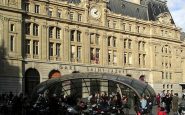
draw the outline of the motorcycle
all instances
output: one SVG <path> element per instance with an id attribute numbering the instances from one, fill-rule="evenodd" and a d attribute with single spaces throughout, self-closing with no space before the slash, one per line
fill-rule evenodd
<path id="1" fill-rule="evenodd" d="M 181 102 L 178 106 L 178 111 L 179 115 L 185 115 L 185 102 Z"/>

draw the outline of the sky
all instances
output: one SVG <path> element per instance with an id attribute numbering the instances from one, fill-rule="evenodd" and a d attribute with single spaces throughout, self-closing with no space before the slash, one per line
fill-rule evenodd
<path id="1" fill-rule="evenodd" d="M 178 27 L 182 28 L 182 31 L 185 32 L 185 0 L 167 0 L 167 4 L 173 18 L 175 22 L 175 23 L 177 26 Z"/>

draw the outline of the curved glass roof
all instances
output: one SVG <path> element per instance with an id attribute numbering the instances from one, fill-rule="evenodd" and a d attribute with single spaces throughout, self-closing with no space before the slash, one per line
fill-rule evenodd
<path id="1" fill-rule="evenodd" d="M 142 81 L 135 79 L 134 78 L 121 75 L 110 74 L 106 73 L 94 73 L 90 72 L 88 73 L 74 73 L 67 75 L 65 75 L 60 78 L 53 78 L 43 82 L 40 84 L 33 90 L 32 97 L 33 98 L 38 96 L 38 94 L 42 94 L 47 90 L 48 90 L 53 94 L 62 93 L 66 95 L 71 95 L 73 92 L 73 95 L 80 95 L 87 94 L 87 96 L 94 91 L 108 91 L 109 94 L 113 92 L 116 93 L 117 92 L 114 92 L 117 88 L 119 85 L 119 87 L 124 94 L 127 91 L 125 90 L 133 91 L 139 97 L 141 97 L 143 95 L 148 95 L 152 97 L 155 97 L 155 92 L 152 87 L 148 84 Z M 78 94 L 79 92 L 84 93 L 82 94 Z"/>

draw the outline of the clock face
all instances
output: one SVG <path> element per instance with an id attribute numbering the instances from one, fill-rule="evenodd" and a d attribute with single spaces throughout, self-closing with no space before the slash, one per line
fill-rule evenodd
<path id="1" fill-rule="evenodd" d="M 98 19 L 99 17 L 100 19 L 101 14 L 99 10 L 96 8 L 92 8 L 90 11 L 91 16 Z"/>

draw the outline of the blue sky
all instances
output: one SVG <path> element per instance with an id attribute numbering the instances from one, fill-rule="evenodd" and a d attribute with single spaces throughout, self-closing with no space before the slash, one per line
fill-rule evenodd
<path id="1" fill-rule="evenodd" d="M 173 18 L 175 22 L 175 23 L 177 26 L 178 27 L 182 28 L 182 32 L 183 30 L 185 33 L 185 0 L 167 0 L 167 4 Z"/>

